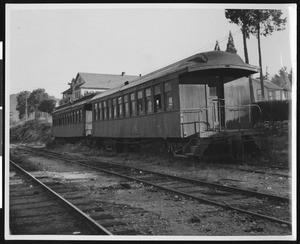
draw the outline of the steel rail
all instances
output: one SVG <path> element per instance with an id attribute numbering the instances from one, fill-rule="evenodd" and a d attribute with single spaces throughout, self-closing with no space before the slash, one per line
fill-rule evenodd
<path id="1" fill-rule="evenodd" d="M 97 234 L 106 235 L 114 235 L 110 232 L 104 227 L 91 218 L 86 214 L 83 212 L 78 208 L 55 192 L 47 186 L 32 175 L 21 167 L 15 163 L 11 160 L 10 159 L 10 163 L 20 171 L 24 174 L 32 179 L 49 193 L 57 199 L 61 201 L 63 203 L 79 217 L 89 225 Z"/>
<path id="2" fill-rule="evenodd" d="M 187 182 L 197 184 L 213 186 L 219 188 L 242 193 L 250 194 L 257 197 L 264 198 L 274 199 L 274 200 L 286 202 L 290 203 L 290 199 L 285 197 L 278 196 L 270 194 L 259 192 L 254 191 L 231 186 L 222 185 L 217 183 L 200 180 L 192 179 L 183 177 L 175 176 L 159 172 L 142 169 L 143 168 L 133 167 L 116 163 L 99 161 L 97 162 L 110 165 L 113 165 L 129 169 L 133 169 L 139 171 L 146 172 L 151 174 L 155 174 L 170 178 Z M 46 153 L 54 154 L 60 159 L 62 158 L 59 157 L 64 157 L 64 155 L 58 153 L 45 150 L 42 150 Z M 62 159 L 64 160 L 70 160 L 71 162 L 74 160 L 68 159 Z M 52 157 L 56 157 L 56 156 L 52 156 Z M 33 148 L 28 147 L 31 149 Z M 80 162 L 75 162 L 78 163 Z"/>
<path id="3" fill-rule="evenodd" d="M 269 216 L 249 211 L 239 208 L 231 206 L 228 204 L 218 202 L 210 200 L 205 198 L 199 197 L 183 192 L 165 187 L 136 178 L 130 176 L 124 175 L 104 169 L 94 166 L 93 166 L 72 160 L 61 158 L 57 156 L 49 155 L 51 157 L 68 162 L 97 170 L 103 172 L 120 177 L 145 184 L 151 186 L 180 195 L 205 203 L 218 206 L 223 208 L 226 210 L 235 210 L 235 211 L 265 219 L 282 224 L 289 226 L 287 227 L 291 227 L 291 223 L 287 221 L 279 219 Z M 174 176 L 176 178 L 182 179 L 182 178 Z M 157 173 L 160 175 L 164 175 L 165 174 Z M 209 185 L 210 183 L 205 182 Z M 144 170 L 140 169 L 142 170 L 140 171 L 146 171 Z M 114 165 L 118 166 L 117 164 Z M 109 164 L 111 163 L 106 163 Z M 151 172 L 154 173 L 156 172 Z"/>

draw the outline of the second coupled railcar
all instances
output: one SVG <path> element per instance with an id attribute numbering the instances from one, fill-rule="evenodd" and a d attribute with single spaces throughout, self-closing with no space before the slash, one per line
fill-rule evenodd
<path id="1" fill-rule="evenodd" d="M 251 121 L 251 102 L 248 76 L 259 71 L 257 67 L 247 64 L 237 55 L 220 51 L 211 51 L 197 54 L 153 72 L 124 85 L 79 101 L 69 106 L 57 109 L 54 114 L 53 137 L 78 137 L 90 135 L 94 138 L 111 139 L 115 141 L 124 142 L 140 139 L 147 139 L 162 138 L 170 140 L 183 140 L 188 138 L 189 142 L 180 150 L 183 154 L 191 156 L 202 156 L 208 149 L 209 145 L 216 144 L 221 141 L 227 142 L 238 150 L 240 144 L 251 140 L 255 134 Z M 75 131 L 74 121 L 80 129 Z"/>

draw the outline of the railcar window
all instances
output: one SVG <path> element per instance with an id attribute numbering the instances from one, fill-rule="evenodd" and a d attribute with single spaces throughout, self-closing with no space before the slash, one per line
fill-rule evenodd
<path id="1" fill-rule="evenodd" d="M 164 95 L 165 101 L 164 100 L 165 104 L 165 109 L 166 111 L 174 109 L 173 108 L 173 99 L 172 95 L 171 82 L 169 81 L 170 82 L 165 82 L 164 85 L 164 93 L 165 91 Z"/>
<path id="2" fill-rule="evenodd" d="M 151 88 L 146 88 L 148 89 L 145 89 L 146 100 L 146 104 L 145 111 L 147 113 L 151 113 L 152 111 L 152 95 Z"/>
<path id="3" fill-rule="evenodd" d="M 76 122 L 79 123 L 79 110 L 77 110 L 76 113 Z"/>
<path id="4" fill-rule="evenodd" d="M 113 114 L 112 111 L 112 100 L 108 100 L 108 109 L 109 113 L 108 114 L 108 118 L 111 119 Z"/>
<path id="5" fill-rule="evenodd" d="M 82 109 L 80 109 L 79 112 L 79 123 L 83 122 L 82 121 Z"/>
<path id="6" fill-rule="evenodd" d="M 162 105 L 161 96 L 161 90 L 160 85 L 156 85 L 155 87 L 154 85 L 154 111 L 157 112 L 161 112 Z"/>
<path id="7" fill-rule="evenodd" d="M 119 117 L 117 115 L 117 100 L 115 97 L 113 100 L 113 117 L 115 118 Z"/>
<path id="8" fill-rule="evenodd" d="M 125 117 L 129 116 L 129 106 L 128 99 L 128 95 L 124 95 L 124 109 L 125 107 L 124 113 Z"/>
<path id="9" fill-rule="evenodd" d="M 94 121 L 96 121 L 98 117 L 98 103 L 95 103 L 94 106 Z"/>
<path id="10" fill-rule="evenodd" d="M 105 101 L 103 101 L 103 118 L 104 120 L 107 119 L 107 102 Z"/>
<path id="11" fill-rule="evenodd" d="M 118 97 L 118 113 L 120 118 L 123 117 L 123 106 L 122 97 Z"/>
<path id="12" fill-rule="evenodd" d="M 139 116 L 141 113 L 142 115 L 144 111 L 143 110 L 143 91 L 141 90 L 137 92 L 137 109 Z"/>
<path id="13" fill-rule="evenodd" d="M 102 102 L 99 102 L 98 105 L 98 120 L 102 120 Z"/>
<path id="14" fill-rule="evenodd" d="M 131 111 L 131 115 L 134 116 L 136 115 L 136 104 L 135 93 L 131 93 L 130 96 Z"/>

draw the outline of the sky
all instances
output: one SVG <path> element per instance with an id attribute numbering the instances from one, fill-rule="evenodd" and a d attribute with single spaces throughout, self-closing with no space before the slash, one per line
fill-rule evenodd
<path id="1" fill-rule="evenodd" d="M 58 98 L 62 97 L 61 93 L 69 87 L 68 83 L 80 72 L 112 74 L 120 74 L 124 71 L 129 75 L 143 75 L 199 52 L 212 51 L 218 39 L 221 50 L 225 51 L 230 30 L 233 34 L 234 43 L 238 54 L 244 60 L 244 55 L 241 30 L 237 25 L 229 23 L 224 14 L 225 8 L 256 8 L 258 5 L 224 5 L 214 4 L 206 5 L 202 4 L 176 5 L 125 5 L 62 5 L 23 5 L 8 5 L 6 11 L 6 87 L 11 95 L 26 90 L 31 91 L 38 88 L 44 88 L 48 94 Z M 263 73 L 268 66 L 268 72 L 272 77 L 285 65 L 289 70 L 296 64 L 295 51 L 291 50 L 296 38 L 296 20 L 291 18 L 296 12 L 295 6 L 285 4 L 275 5 L 264 4 L 259 7 L 281 9 L 284 17 L 288 17 L 286 30 L 274 33 L 270 36 L 261 38 Z M 247 41 L 250 64 L 258 66 L 258 58 L 257 39 L 253 36 Z"/>

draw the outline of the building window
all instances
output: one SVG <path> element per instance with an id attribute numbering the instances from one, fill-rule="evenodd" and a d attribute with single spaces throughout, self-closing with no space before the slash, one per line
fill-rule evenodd
<path id="1" fill-rule="evenodd" d="M 79 121 L 81 124 L 82 120 L 82 109 L 80 109 L 79 112 Z"/>
<path id="2" fill-rule="evenodd" d="M 277 100 L 281 100 L 281 91 L 276 90 L 275 93 L 275 99 Z"/>
<path id="3" fill-rule="evenodd" d="M 106 120 L 107 118 L 107 102 L 105 101 L 103 101 L 103 119 Z"/>
<path id="4" fill-rule="evenodd" d="M 123 106 L 122 97 L 119 97 L 118 100 L 118 111 L 119 117 L 123 117 Z"/>
<path id="5" fill-rule="evenodd" d="M 143 91 L 141 90 L 137 92 L 137 108 L 139 116 L 141 114 L 143 114 Z"/>
<path id="6" fill-rule="evenodd" d="M 161 90 L 160 85 L 156 85 L 155 87 L 154 85 L 154 112 L 161 112 L 162 107 L 161 94 Z"/>
<path id="7" fill-rule="evenodd" d="M 269 98 L 269 100 L 273 100 L 274 99 L 273 92 L 274 91 L 270 91 L 268 92 Z"/>
<path id="8" fill-rule="evenodd" d="M 145 89 L 146 100 L 146 104 L 144 105 L 146 105 L 145 110 L 146 113 L 151 113 L 153 109 L 152 106 L 152 95 L 151 88 L 146 88 L 148 89 Z"/>
<path id="9" fill-rule="evenodd" d="M 75 98 L 77 99 L 81 97 L 81 95 L 80 91 L 81 90 L 75 92 Z"/>
<path id="10" fill-rule="evenodd" d="M 131 115 L 134 116 L 136 115 L 136 104 L 135 93 L 131 93 L 130 96 L 131 111 Z"/>
<path id="11" fill-rule="evenodd" d="M 172 85 L 171 81 L 164 83 L 164 90 L 165 108 L 166 111 L 174 109 L 173 108 L 173 103 L 172 92 L 171 85 Z"/>
<path id="12" fill-rule="evenodd" d="M 126 95 L 122 98 L 124 98 L 124 113 L 125 117 L 129 116 L 129 108 L 128 95 Z"/>
<path id="13" fill-rule="evenodd" d="M 260 101 L 261 101 L 262 97 L 261 96 L 261 89 L 257 89 L 257 100 Z"/>

